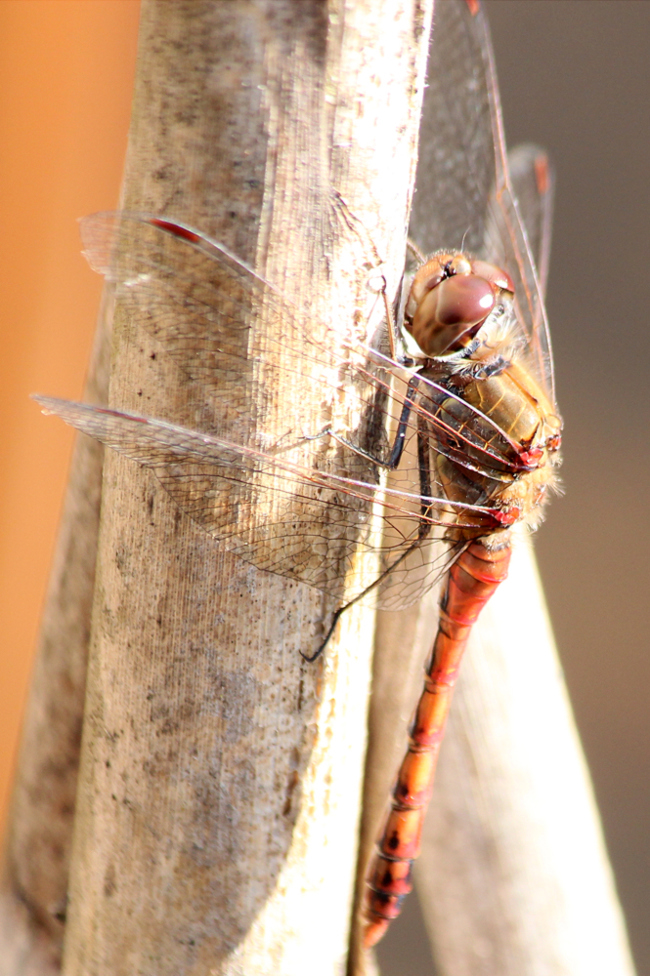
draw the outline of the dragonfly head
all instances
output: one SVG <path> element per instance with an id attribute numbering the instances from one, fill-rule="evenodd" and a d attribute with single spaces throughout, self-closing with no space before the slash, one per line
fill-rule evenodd
<path id="1" fill-rule="evenodd" d="M 468 346 L 497 304 L 503 301 L 511 302 L 514 292 L 514 285 L 509 275 L 501 269 L 484 261 L 476 260 L 461 252 L 438 252 L 423 265 L 414 276 L 405 310 L 405 326 L 426 356 L 435 357 L 460 351 Z"/>

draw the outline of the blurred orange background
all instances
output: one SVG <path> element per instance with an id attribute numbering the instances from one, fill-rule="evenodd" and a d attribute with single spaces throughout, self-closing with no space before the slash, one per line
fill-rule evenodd
<path id="1" fill-rule="evenodd" d="M 487 0 L 509 144 L 531 139 L 548 147 L 559 172 L 548 310 L 556 353 L 559 398 L 566 424 L 565 498 L 554 501 L 538 540 L 537 549 L 568 682 L 594 782 L 640 974 L 650 973 L 650 837 L 649 833 L 650 687 L 647 503 L 650 468 L 648 461 L 650 332 L 648 328 L 647 286 L 650 251 L 647 162 L 650 157 L 649 96 L 650 4 L 627 0 L 538 0 Z M 0 5 L 0 198 L 3 204 L 0 243 L 0 437 L 0 805 L 4 810 L 73 437 L 64 425 L 44 420 L 28 395 L 37 391 L 76 398 L 81 394 L 102 283 L 81 257 L 76 218 L 117 205 L 134 71 L 139 5 L 137 0 L 1 0 Z M 381 949 L 383 975 L 431 976 L 431 965 L 418 947 L 416 903 L 414 898 Z"/>
<path id="2" fill-rule="evenodd" d="M 0 238 L 0 408 L 2 448 L 0 455 L 0 744 L 0 803 L 4 816 L 19 727 L 65 483 L 73 437 L 65 425 L 46 423 L 29 395 L 38 390 L 78 399 L 81 395 L 102 284 L 100 277 L 92 273 L 81 255 L 77 219 L 87 213 L 117 206 L 128 128 L 135 62 L 139 8 L 138 0 L 4 0 L 0 4 L 0 188 L 2 223 Z"/>

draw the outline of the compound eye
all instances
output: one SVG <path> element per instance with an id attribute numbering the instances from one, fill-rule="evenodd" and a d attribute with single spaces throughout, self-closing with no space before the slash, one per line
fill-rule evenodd
<path id="1" fill-rule="evenodd" d="M 454 275 L 441 281 L 423 296 L 416 309 L 409 330 L 424 353 L 430 356 L 437 356 L 462 349 L 468 345 L 496 304 L 495 288 L 487 279 L 471 275 Z"/>
<path id="2" fill-rule="evenodd" d="M 514 294 L 514 284 L 509 274 L 504 270 L 487 262 L 479 260 L 474 260 L 471 264 L 471 269 L 472 273 L 484 279 L 501 290 Z"/>

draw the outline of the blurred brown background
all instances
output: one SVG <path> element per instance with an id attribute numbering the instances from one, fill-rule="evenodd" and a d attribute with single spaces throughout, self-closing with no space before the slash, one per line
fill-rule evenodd
<path id="1" fill-rule="evenodd" d="M 560 402 L 566 423 L 564 479 L 567 497 L 556 501 L 538 538 L 537 549 L 569 687 L 591 770 L 640 976 L 650 975 L 650 789 L 649 656 L 645 653 L 650 602 L 647 547 L 650 542 L 644 490 L 650 484 L 648 372 L 650 344 L 646 298 L 650 262 L 648 168 L 650 153 L 650 3 L 636 0 L 487 0 L 509 144 L 532 139 L 549 148 L 557 168 L 558 184 L 548 304 L 556 358 Z M 35 390 L 75 398 L 81 393 L 101 284 L 81 258 L 75 218 L 117 204 L 135 55 L 138 6 L 137 0 L 4 0 L 0 5 L 0 298 L 0 408 L 2 447 L 0 454 L 0 805 L 4 808 L 72 439 L 64 426 L 44 421 L 27 395 Z M 417 909 L 412 905 L 381 950 L 384 976 L 430 976 L 432 968 L 416 945 Z"/>

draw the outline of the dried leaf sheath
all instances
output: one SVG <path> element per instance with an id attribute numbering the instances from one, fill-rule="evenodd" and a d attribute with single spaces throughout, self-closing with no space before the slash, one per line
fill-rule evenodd
<path id="1" fill-rule="evenodd" d="M 97 607 L 67 933 L 66 966 L 69 973 L 116 972 L 152 967 L 158 976 L 209 967 L 215 972 L 247 971 L 328 972 L 344 955 L 349 913 L 339 873 L 328 882 L 332 847 L 352 872 L 358 786 L 346 781 L 360 775 L 367 663 L 362 660 L 363 634 L 353 629 L 349 644 L 360 653 L 308 670 L 299 652 L 313 640 L 324 613 L 318 595 L 225 557 L 137 465 L 107 462 Z M 357 239 L 323 245 L 322 227 L 314 228 L 314 193 L 336 185 L 362 223 L 373 223 L 377 242 L 392 267 L 402 246 L 426 43 L 425 10 L 405 3 L 390 10 L 391 31 L 386 29 L 384 9 L 362 4 L 337 19 L 333 5 L 274 1 L 269 4 L 144 4 L 138 110 L 135 115 L 125 207 L 190 221 L 255 263 L 300 303 L 332 300 L 345 322 L 356 314 L 356 291 L 366 280 Z M 193 428 L 216 414 L 214 400 L 196 404 L 202 375 L 164 355 L 164 340 L 121 320 L 111 402 Z M 340 98 L 325 102 L 323 78 L 335 79 Z M 331 264 L 323 288 L 315 281 L 324 250 Z M 354 105 L 373 78 L 360 124 Z M 321 899 L 330 906 L 328 932 L 319 925 Z M 223 382 L 220 406 L 232 406 L 233 386 Z M 303 407 L 303 394 L 286 390 L 290 409 Z M 197 334 L 184 333 L 184 353 L 197 349 Z M 282 419 L 282 397 L 262 403 Z M 269 421 L 272 444 L 291 424 L 282 430 Z M 187 295 L 189 307 L 203 296 L 198 288 Z M 212 353 L 203 346 L 203 377 Z M 382 202 L 379 223 L 368 220 Z M 368 43 L 374 31 L 385 46 Z M 335 911 L 328 884 L 338 892 Z"/>

